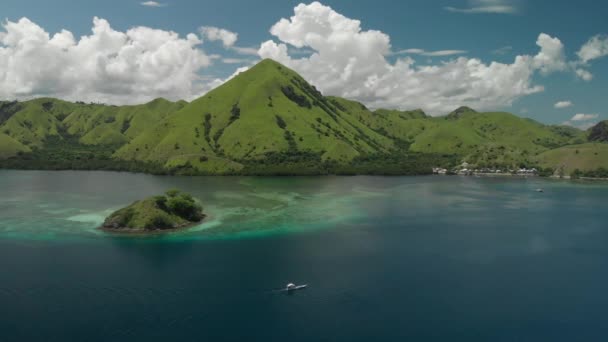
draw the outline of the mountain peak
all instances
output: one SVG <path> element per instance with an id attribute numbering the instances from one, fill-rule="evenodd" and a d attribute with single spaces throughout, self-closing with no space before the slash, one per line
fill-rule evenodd
<path id="1" fill-rule="evenodd" d="M 271 70 L 275 70 L 279 71 L 286 70 L 296 73 L 282 64 L 272 59 L 267 58 L 262 60 L 253 66 L 248 70 L 243 73 L 260 72 L 268 72 Z"/>
<path id="2" fill-rule="evenodd" d="M 461 117 L 465 114 L 470 113 L 476 113 L 478 112 L 469 107 L 465 106 L 461 106 L 449 114 L 448 114 L 447 118 L 450 119 L 458 119 Z"/>

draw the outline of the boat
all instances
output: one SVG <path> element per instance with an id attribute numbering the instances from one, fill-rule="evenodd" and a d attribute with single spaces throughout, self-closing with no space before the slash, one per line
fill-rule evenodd
<path id="1" fill-rule="evenodd" d="M 286 291 L 290 292 L 298 290 L 301 290 L 307 288 L 308 285 L 306 284 L 300 285 L 296 285 L 292 283 L 290 283 L 286 285 L 285 290 Z"/>
<path id="2" fill-rule="evenodd" d="M 543 193 L 544 191 L 544 189 L 540 188 L 535 190 L 537 191 L 535 192 Z"/>

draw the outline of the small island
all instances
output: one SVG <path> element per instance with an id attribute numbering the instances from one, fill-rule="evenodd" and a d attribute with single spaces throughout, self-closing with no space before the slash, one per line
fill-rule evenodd
<path id="1" fill-rule="evenodd" d="M 203 209 L 199 202 L 190 195 L 179 190 L 174 189 L 168 191 L 163 195 L 151 197 L 134 203 L 111 214 L 104 222 L 101 229 L 113 232 L 134 233 L 162 232 L 188 228 L 201 222 L 206 217 L 203 213 Z"/>

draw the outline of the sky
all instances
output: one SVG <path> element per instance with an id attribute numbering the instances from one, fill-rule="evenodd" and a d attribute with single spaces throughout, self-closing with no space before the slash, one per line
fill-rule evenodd
<path id="1" fill-rule="evenodd" d="M 481 111 L 507 111 L 550 124 L 565 124 L 585 128 L 608 118 L 608 20 L 608 3 L 590 0 L 403 0 L 327 0 L 319 2 L 305 2 L 285 0 L 180 0 L 146 1 L 116 0 L 2 0 L 0 12 L 4 16 L 0 30 L 0 98 L 7 100 L 51 96 L 68 100 L 120 104 L 142 103 L 158 97 L 193 100 L 264 58 L 272 58 L 294 69 L 327 95 L 341 96 L 362 102 L 372 108 L 422 109 L 432 115 L 443 115 L 464 104 Z"/>

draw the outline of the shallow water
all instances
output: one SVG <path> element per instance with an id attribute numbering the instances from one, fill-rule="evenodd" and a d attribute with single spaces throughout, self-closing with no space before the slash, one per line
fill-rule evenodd
<path id="1" fill-rule="evenodd" d="M 534 179 L 437 177 L 318 177 L 278 178 L 228 177 L 165 177 L 105 172 L 46 172 L 0 171 L 0 341 L 168 341 L 275 341 L 393 341 L 406 339 L 416 341 L 603 341 L 608 334 L 608 274 L 608 213 L 606 206 L 608 187 L 605 183 L 575 183 Z M 170 188 L 181 188 L 201 199 L 210 218 L 191 230 L 150 237 L 125 237 L 104 233 L 96 229 L 110 212 L 143 197 L 160 193 Z M 272 291 L 288 282 L 310 283 L 309 289 L 290 296 Z M 544 187 L 545 194 L 533 191 Z"/>

